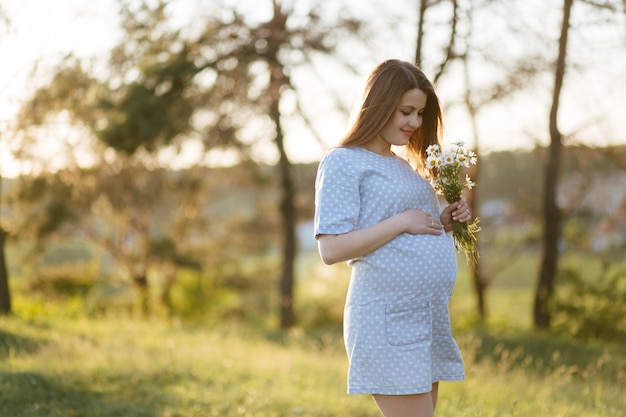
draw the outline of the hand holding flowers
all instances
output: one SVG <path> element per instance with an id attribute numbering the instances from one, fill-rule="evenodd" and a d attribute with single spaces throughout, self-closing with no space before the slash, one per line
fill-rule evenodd
<path id="1" fill-rule="evenodd" d="M 460 180 L 461 170 L 477 163 L 477 157 L 475 153 L 465 147 L 462 141 L 454 142 L 455 150 L 441 152 L 439 145 L 431 145 L 427 149 L 426 167 L 434 173 L 431 183 L 436 192 L 442 195 L 449 204 L 460 201 L 463 190 L 472 188 L 476 185 L 466 174 L 464 182 Z M 479 219 L 475 218 L 471 223 L 453 222 L 453 235 L 456 249 L 464 252 L 468 262 L 474 265 L 479 257 L 476 232 L 480 231 Z"/>

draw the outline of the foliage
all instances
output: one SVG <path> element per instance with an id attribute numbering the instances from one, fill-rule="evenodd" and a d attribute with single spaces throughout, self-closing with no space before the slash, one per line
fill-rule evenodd
<path id="1" fill-rule="evenodd" d="M 55 266 L 49 266 L 39 270 L 35 276 L 25 282 L 25 290 L 34 296 L 37 295 L 49 299 L 57 299 L 64 300 L 68 298 L 75 297 L 85 298 L 97 280 L 98 265 L 94 262 L 79 264 L 63 264 Z"/>
<path id="2" fill-rule="evenodd" d="M 611 340 L 626 343 L 626 265 L 618 263 L 614 265 L 605 264 L 596 274 L 585 273 L 577 266 L 567 266 L 560 271 L 557 281 L 558 285 L 553 309 L 554 313 L 554 326 L 556 330 L 575 338 L 586 340 L 593 339 Z"/>
<path id="3" fill-rule="evenodd" d="M 507 201 L 516 214 L 518 218 L 536 218 L 540 212 L 541 170 L 537 168 L 545 164 L 547 149 L 540 147 L 530 150 L 500 151 L 481 155 L 480 193 L 482 202 L 495 201 Z M 563 149 L 563 177 L 566 181 L 572 174 L 585 173 L 587 178 L 596 175 L 607 176 L 620 174 L 624 169 L 615 161 L 626 154 L 626 146 L 610 148 L 591 148 L 583 146 L 570 146 Z"/>
<path id="4" fill-rule="evenodd" d="M 251 166 L 253 144 L 275 143 L 280 159 L 279 170 L 271 172 L 281 179 L 272 183 L 280 192 L 281 201 L 272 201 L 282 210 L 284 245 L 282 306 L 287 306 L 293 284 L 292 267 L 296 247 L 294 197 L 289 161 L 283 143 L 281 98 L 287 91 L 296 91 L 289 74 L 296 67 L 309 64 L 313 54 L 330 55 L 339 41 L 359 30 L 360 21 L 334 13 L 323 19 L 318 9 L 307 10 L 272 2 L 274 15 L 267 21 L 252 24 L 230 7 L 211 5 L 211 13 L 186 27 L 174 24 L 167 0 L 154 1 L 121 1 L 121 23 L 125 37 L 110 53 L 101 70 L 87 61 L 68 55 L 45 78 L 48 82 L 36 89 L 19 113 L 16 138 L 17 159 L 33 161 L 35 175 L 24 180 L 14 206 L 27 207 L 36 201 L 46 208 L 42 213 L 26 210 L 15 230 L 21 232 L 28 228 L 40 242 L 65 228 L 96 243 L 123 265 L 130 279 L 140 291 L 146 310 L 152 278 L 147 275 L 157 264 L 170 271 L 174 267 L 199 268 L 222 256 L 229 262 L 234 256 L 232 247 L 218 240 L 227 233 L 229 242 L 236 241 L 243 247 L 264 248 L 277 237 L 273 216 L 264 216 L 265 222 L 257 222 L 238 210 L 220 226 L 198 210 L 207 205 L 200 194 L 204 185 L 194 169 L 183 171 L 174 180 L 162 167 L 169 164 L 164 155 L 178 154 L 184 144 L 194 143 L 200 150 L 191 164 L 206 165 L 206 152 L 229 152 L 243 166 Z M 57 174 L 48 174 L 52 170 L 46 161 L 37 161 L 38 142 L 57 125 L 70 128 L 93 161 L 81 167 L 76 144 L 68 143 L 67 162 Z M 163 287 L 163 300 L 169 300 L 168 291 L 178 274 L 172 270 Z M 246 227 L 255 230 L 262 239 L 250 239 L 247 234 L 235 234 Z M 165 200 L 167 193 L 176 194 L 177 199 Z M 227 179 L 230 190 L 236 185 Z M 296 104 L 294 114 L 302 113 Z"/>
<path id="5" fill-rule="evenodd" d="M 77 176 L 65 171 L 36 178 L 20 177 L 20 187 L 11 187 L 12 210 L 6 219 L 12 221 L 14 232 L 22 237 L 20 261 L 14 256 L 11 265 L 14 269 L 24 262 L 34 268 L 39 260 L 53 266 L 69 262 L 79 254 L 63 246 L 69 245 L 94 248 L 92 252 L 81 255 L 98 264 L 102 273 L 101 279 L 132 284 L 136 266 L 143 266 L 149 275 L 150 286 L 155 285 L 150 291 L 164 291 L 161 295 L 147 295 L 156 299 L 167 300 L 173 283 L 162 282 L 177 278 L 176 268 L 198 271 L 205 269 L 205 275 L 217 275 L 220 285 L 228 280 L 229 272 L 222 269 L 222 265 L 235 264 L 243 257 L 256 256 L 271 251 L 277 242 L 275 194 L 267 190 L 272 185 L 258 186 L 265 174 L 242 167 L 218 169 L 198 168 L 181 172 L 166 170 L 147 171 L 143 166 L 102 165 L 89 169 L 81 170 Z M 59 202 L 69 214 L 66 221 L 48 229 L 52 234 L 43 242 L 40 220 L 52 219 L 40 216 L 41 207 L 49 201 Z M 40 282 L 47 277 L 44 269 L 35 268 L 24 275 Z M 71 190 L 64 196 L 49 193 L 59 188 L 54 184 L 59 184 Z M 43 182 L 47 184 L 43 191 L 37 186 Z"/>
<path id="6" fill-rule="evenodd" d="M 361 23 L 340 13 L 326 13 L 320 7 L 309 10 L 275 2 L 273 18 L 264 22 L 250 21 L 235 11 L 218 7 L 198 26 L 175 28 L 170 19 L 167 1 L 122 1 L 122 23 L 126 36 L 98 66 L 69 55 L 55 68 L 43 68 L 47 82 L 35 91 L 20 113 L 16 146 L 18 159 L 28 160 L 30 150 L 38 148 L 36 138 L 65 137 L 67 132 L 53 127 L 69 127 L 76 140 L 67 142 L 66 168 L 48 176 L 49 157 L 31 160 L 34 176 L 24 177 L 18 200 L 11 210 L 22 217 L 11 226 L 15 237 L 37 239 L 41 245 L 56 234 L 69 234 L 95 242 L 125 268 L 125 275 L 144 288 L 161 279 L 164 301 L 178 276 L 175 268 L 192 268 L 194 274 L 214 277 L 243 257 L 263 255 L 273 250 L 278 235 L 275 205 L 282 194 L 275 191 L 282 183 L 265 179 L 245 184 L 241 191 L 260 190 L 246 197 L 207 192 L 202 175 L 214 176 L 215 171 L 188 170 L 175 175 L 163 169 L 165 150 L 177 154 L 187 139 L 202 145 L 196 162 L 205 163 L 205 151 L 235 151 L 240 161 L 255 160 L 253 145 L 275 139 L 282 157 L 281 114 L 274 118 L 274 126 L 268 118 L 273 109 L 301 114 L 297 93 L 281 101 L 282 93 L 295 91 L 296 69 L 311 64 L 315 56 L 332 54 L 338 45 L 361 29 Z M 531 176 L 521 175 L 504 190 L 519 199 L 517 184 L 534 197 L 537 187 Z M 310 219 L 311 194 L 297 194 L 298 219 Z M 229 289 L 227 281 L 246 281 L 227 273 L 208 282 Z M 80 165 L 82 151 L 87 150 L 93 164 Z M 168 277 L 145 275 L 174 269 Z M 224 189 L 240 186 L 223 177 Z M 530 174 L 537 171 L 533 161 L 524 167 Z M 506 164 L 496 175 L 496 179 L 511 170 Z M 214 215 L 219 210 L 228 210 L 232 217 Z M 290 187 L 283 187 L 282 195 L 290 197 Z M 270 194 L 258 204 L 259 194 Z M 290 207 L 288 198 L 279 207 Z M 536 199 L 522 198 L 525 205 Z M 288 250 L 297 245 L 286 244 Z"/>
<path id="7" fill-rule="evenodd" d="M 191 119 L 194 113 L 202 106 L 194 77 L 216 64 L 206 59 L 198 46 L 216 35 L 210 28 L 219 27 L 213 19 L 207 25 L 207 32 L 198 40 L 185 39 L 179 30 L 172 29 L 168 23 L 167 2 L 159 1 L 151 5 L 146 2 L 135 3 L 125 2 L 122 8 L 122 25 L 128 37 L 112 50 L 110 64 L 111 76 L 105 84 L 111 93 L 101 96 L 93 112 L 99 117 L 93 130 L 104 143 L 125 154 L 131 155 L 142 149 L 153 152 L 169 144 L 179 136 L 193 130 Z"/>

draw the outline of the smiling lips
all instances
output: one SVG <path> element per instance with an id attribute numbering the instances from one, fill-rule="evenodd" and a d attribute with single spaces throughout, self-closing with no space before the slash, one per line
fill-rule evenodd
<path id="1" fill-rule="evenodd" d="M 412 135 L 414 131 L 412 130 L 405 130 L 403 129 L 401 130 L 405 136 L 410 137 Z"/>

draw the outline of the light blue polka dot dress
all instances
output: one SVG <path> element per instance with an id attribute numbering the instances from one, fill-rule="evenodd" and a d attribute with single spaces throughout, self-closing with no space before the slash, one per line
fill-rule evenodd
<path id="1" fill-rule="evenodd" d="M 344 339 L 349 361 L 348 394 L 379 394 L 400 395 L 430 392 L 433 382 L 461 380 L 465 378 L 462 357 L 451 332 L 448 305 L 455 284 L 457 272 L 456 254 L 451 235 L 444 233 L 439 236 L 421 234 L 413 235 L 404 233 L 370 254 L 347 262 L 352 268 L 344 315 Z M 341 234 L 370 226 L 410 208 L 416 208 L 429 212 L 434 218 L 439 218 L 439 203 L 430 183 L 422 178 L 401 157 L 385 157 L 359 147 L 333 149 L 320 161 L 316 183 L 315 234 Z"/>

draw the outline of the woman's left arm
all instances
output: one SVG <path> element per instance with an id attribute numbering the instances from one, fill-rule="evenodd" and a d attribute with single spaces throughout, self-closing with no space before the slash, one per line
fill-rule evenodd
<path id="1" fill-rule="evenodd" d="M 471 211 L 464 196 L 459 201 L 450 204 L 445 207 L 442 211 L 440 215 L 440 221 L 444 227 L 444 231 L 448 232 L 452 230 L 453 221 L 461 222 L 462 223 L 469 222 L 471 219 Z"/>

